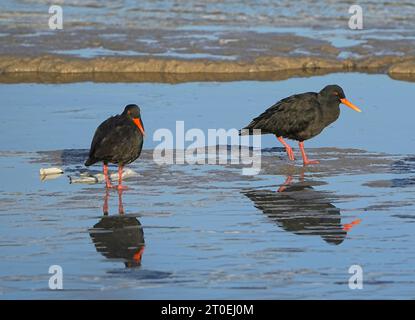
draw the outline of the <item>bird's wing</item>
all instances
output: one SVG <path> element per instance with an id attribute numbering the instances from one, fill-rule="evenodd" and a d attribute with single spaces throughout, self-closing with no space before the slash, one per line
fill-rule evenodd
<path id="1" fill-rule="evenodd" d="M 91 146 L 89 157 L 97 159 L 103 159 L 110 158 L 112 155 L 120 153 L 123 146 L 123 140 L 130 135 L 131 126 L 126 126 L 124 121 L 119 116 L 115 116 L 110 118 L 105 121 L 97 128 L 92 141 Z"/>
<path id="2" fill-rule="evenodd" d="M 263 133 L 271 133 L 279 135 L 288 135 L 292 132 L 301 132 L 314 120 L 318 117 L 320 112 L 321 112 L 319 103 L 317 98 L 317 94 L 312 92 L 290 96 L 279 101 L 265 111 L 260 115 L 252 120 L 252 122 L 245 128 L 252 129 L 261 129 Z"/>
<path id="3" fill-rule="evenodd" d="M 94 157 L 96 149 L 100 145 L 101 141 L 105 138 L 105 136 L 111 129 L 113 125 L 113 122 L 117 120 L 117 116 L 114 116 L 109 118 L 100 124 L 97 128 L 94 134 L 91 144 L 89 153 L 89 157 L 92 158 Z"/>

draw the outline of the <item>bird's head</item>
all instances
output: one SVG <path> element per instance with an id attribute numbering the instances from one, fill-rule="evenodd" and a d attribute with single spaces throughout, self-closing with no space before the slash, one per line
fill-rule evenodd
<path id="1" fill-rule="evenodd" d="M 362 111 L 356 106 L 346 99 L 343 89 L 340 86 L 336 85 L 328 85 L 322 89 L 319 93 L 319 95 L 331 102 L 336 102 L 344 104 L 354 110 L 358 112 Z"/>
<path id="2" fill-rule="evenodd" d="M 143 125 L 141 118 L 140 108 L 136 105 L 134 104 L 130 104 L 126 106 L 123 112 L 123 115 L 129 117 L 139 129 L 143 136 L 145 135 L 145 133 Z"/>

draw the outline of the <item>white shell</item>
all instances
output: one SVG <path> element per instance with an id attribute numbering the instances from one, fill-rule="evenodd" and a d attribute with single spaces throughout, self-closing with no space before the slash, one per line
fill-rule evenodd
<path id="1" fill-rule="evenodd" d="M 94 184 L 98 182 L 98 180 L 93 176 L 85 176 L 75 177 L 69 176 L 70 182 L 71 183 L 79 183 Z"/>
<path id="2" fill-rule="evenodd" d="M 41 176 L 52 175 L 63 174 L 63 170 L 61 168 L 53 167 L 51 168 L 41 168 L 40 170 L 40 174 Z"/>
<path id="3" fill-rule="evenodd" d="M 100 173 L 93 175 L 87 172 L 83 172 L 85 173 L 82 173 L 78 176 L 68 176 L 70 180 L 70 183 L 82 183 L 91 184 L 104 182 L 105 180 L 104 174 Z M 131 169 L 127 168 L 123 170 L 123 179 L 124 179 L 131 177 L 136 176 L 139 174 L 134 171 Z M 118 179 L 118 172 L 115 172 L 109 175 L 109 176 L 112 181 L 117 181 Z"/>
<path id="4" fill-rule="evenodd" d="M 43 181 L 53 180 L 58 178 L 62 176 L 62 174 L 49 174 L 47 175 L 42 175 L 40 176 L 40 180 Z"/>

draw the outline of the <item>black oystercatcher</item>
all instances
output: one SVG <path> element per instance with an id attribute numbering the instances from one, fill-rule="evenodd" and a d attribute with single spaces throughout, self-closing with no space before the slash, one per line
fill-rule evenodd
<path id="1" fill-rule="evenodd" d="M 122 114 L 114 116 L 109 118 L 99 125 L 95 132 L 90 148 L 89 157 L 85 163 L 86 167 L 102 160 L 106 184 L 107 189 L 113 187 L 108 176 L 108 163 L 118 164 L 119 184 L 115 188 L 121 189 L 125 188 L 122 184 L 122 172 L 123 166 L 136 160 L 140 155 L 143 143 L 144 129 L 141 119 L 140 110 L 138 106 L 134 104 L 128 104 L 125 108 Z"/>
<path id="2" fill-rule="evenodd" d="M 333 122 L 339 117 L 340 111 L 339 104 L 342 103 L 356 111 L 361 112 L 359 108 L 346 99 L 343 89 L 337 85 L 328 85 L 318 93 L 312 92 L 303 93 L 290 96 L 279 101 L 269 108 L 259 116 L 252 120 L 250 124 L 241 130 L 241 134 L 254 134 L 254 129 L 260 129 L 262 134 L 275 134 L 277 138 L 284 146 L 290 160 L 294 160 L 294 154 L 292 149 L 282 138 L 286 138 L 299 141 L 299 145 L 303 159 L 304 165 L 319 163 L 317 161 L 308 159 L 304 149 L 304 141 L 317 135 L 326 127 Z"/>

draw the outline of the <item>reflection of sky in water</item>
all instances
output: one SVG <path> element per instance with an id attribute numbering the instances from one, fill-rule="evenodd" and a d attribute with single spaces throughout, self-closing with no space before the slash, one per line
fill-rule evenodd
<path id="1" fill-rule="evenodd" d="M 237 58 L 233 56 L 216 55 L 205 53 L 188 53 L 169 51 L 162 53 L 153 53 L 153 54 L 138 52 L 130 50 L 116 51 L 100 47 L 98 48 L 86 48 L 70 50 L 58 50 L 52 51 L 57 54 L 68 55 L 72 55 L 84 58 L 92 58 L 100 56 L 127 56 L 164 57 L 176 58 L 195 59 L 228 60 L 234 60 Z"/>
<path id="2" fill-rule="evenodd" d="M 101 219 L 105 192 L 102 185 L 69 185 L 65 176 L 53 181 L 39 182 L 37 169 L 48 164 L 28 163 L 30 157 L 0 156 L 0 181 L 8 181 L 8 185 L 0 187 L 2 225 L 0 226 L 1 256 L 0 278 L 5 298 L 24 298 L 56 297 L 56 293 L 45 289 L 48 279 L 47 269 L 52 264 L 59 264 L 65 269 L 64 289 L 73 289 L 58 293 L 60 297 L 84 299 L 91 298 L 187 298 L 278 298 L 330 297 L 334 298 L 411 297 L 413 255 L 408 249 L 414 242 L 412 223 L 403 223 L 414 221 L 413 205 L 400 207 L 392 202 L 411 201 L 412 194 L 401 189 L 369 188 L 361 185 L 367 180 L 390 179 L 403 175 L 383 174 L 365 174 L 351 175 L 340 169 L 341 174 L 325 176 L 318 172 L 306 172 L 305 181 L 318 182 L 312 189 L 327 195 L 321 201 L 330 202 L 340 210 L 342 225 L 361 218 L 361 223 L 353 228 L 340 245 L 328 245 L 319 235 L 305 236 L 284 229 L 258 209 L 240 191 L 252 188 L 276 190 L 286 177 L 277 173 L 246 181 L 237 174 L 227 179 L 220 178 L 225 172 L 216 166 L 171 166 L 173 176 L 164 183 L 165 176 L 158 177 L 160 170 L 148 170 L 146 162 L 138 161 L 131 166 L 138 171 L 147 173 L 140 180 L 127 182 L 133 189 L 123 194 L 124 208 L 127 214 L 138 218 L 143 227 L 146 244 L 141 268 L 126 270 L 122 261 L 107 259 L 97 252 L 87 231 Z M 348 267 L 356 263 L 363 266 L 365 274 L 365 291 L 357 292 L 347 289 Z M 117 192 L 110 192 L 109 211 L 113 216 L 117 211 Z M 370 206 L 382 204 L 387 205 L 391 200 L 392 207 L 364 210 Z M 211 177 L 210 183 L 198 183 L 198 178 Z M 8 198 L 16 201 L 5 205 Z M 395 215 L 407 216 L 404 221 Z M 300 178 L 296 174 L 294 184 Z M 191 180 L 183 179 L 187 175 Z"/>
<path id="3" fill-rule="evenodd" d="M 355 31 L 346 29 L 347 30 L 325 30 L 309 28 L 287 27 L 251 27 L 246 30 L 261 33 L 271 33 L 290 34 L 294 34 L 298 36 L 302 36 L 320 40 L 325 40 L 330 42 L 333 46 L 338 47 L 345 47 L 359 45 L 364 41 L 357 39 L 353 39 L 353 37 L 359 36 L 364 30 Z M 241 31 L 236 28 L 232 28 L 221 26 L 195 26 L 193 27 L 187 27 L 179 28 L 184 30 L 205 31 Z"/>
<path id="4" fill-rule="evenodd" d="M 75 56 L 85 58 L 90 58 L 102 56 L 132 56 L 163 57 L 185 59 L 236 60 L 250 54 L 258 55 L 272 55 L 270 48 L 246 44 L 242 30 L 237 28 L 220 26 L 195 26 L 177 28 L 178 34 L 168 33 L 157 36 L 157 32 L 153 34 L 154 30 L 149 32 L 148 38 L 140 36 L 124 41 L 128 34 L 112 33 L 111 32 L 99 35 L 106 43 L 96 47 L 90 46 L 90 41 L 85 39 L 69 45 L 78 48 L 84 46 L 86 47 L 78 49 L 67 49 L 52 50 L 51 53 Z M 313 28 L 304 28 L 250 27 L 245 31 L 258 32 L 262 38 L 265 34 L 271 37 L 276 34 L 286 37 L 294 35 L 305 37 L 304 41 L 294 38 L 292 45 L 298 48 L 291 50 L 291 55 L 324 55 L 323 51 L 318 50 L 319 44 L 311 40 L 327 41 L 333 46 L 343 51 L 337 57 L 342 59 L 362 57 L 359 48 L 366 48 L 370 54 L 378 56 L 389 55 L 404 55 L 410 53 L 410 47 L 404 46 L 401 50 L 394 45 L 376 42 L 377 38 L 379 41 L 404 40 L 413 41 L 412 33 L 402 29 L 394 30 L 383 29 L 375 32 L 371 29 L 365 30 L 332 29 L 328 30 Z M 15 34 L 20 38 L 25 38 L 25 42 L 18 46 L 35 47 L 39 50 L 50 50 L 46 39 L 53 39 L 53 32 L 40 31 L 33 33 Z M 237 49 L 238 44 L 232 42 L 240 42 L 246 49 L 241 48 Z M 132 47 L 128 48 L 128 41 L 132 41 Z M 123 49 L 109 49 L 113 47 L 119 48 L 120 44 Z M 227 54 L 227 50 L 231 50 L 232 54 Z M 87 35 L 93 39 L 95 35 Z M 36 36 L 45 36 L 37 39 Z M 75 30 L 70 34 L 75 35 Z"/>
<path id="5" fill-rule="evenodd" d="M 101 47 L 97 48 L 87 48 L 68 50 L 58 50 L 52 51 L 57 54 L 69 55 L 73 55 L 84 58 L 91 58 L 99 56 L 133 56 L 138 54 L 134 51 L 129 50 L 117 51 L 108 49 Z"/>

